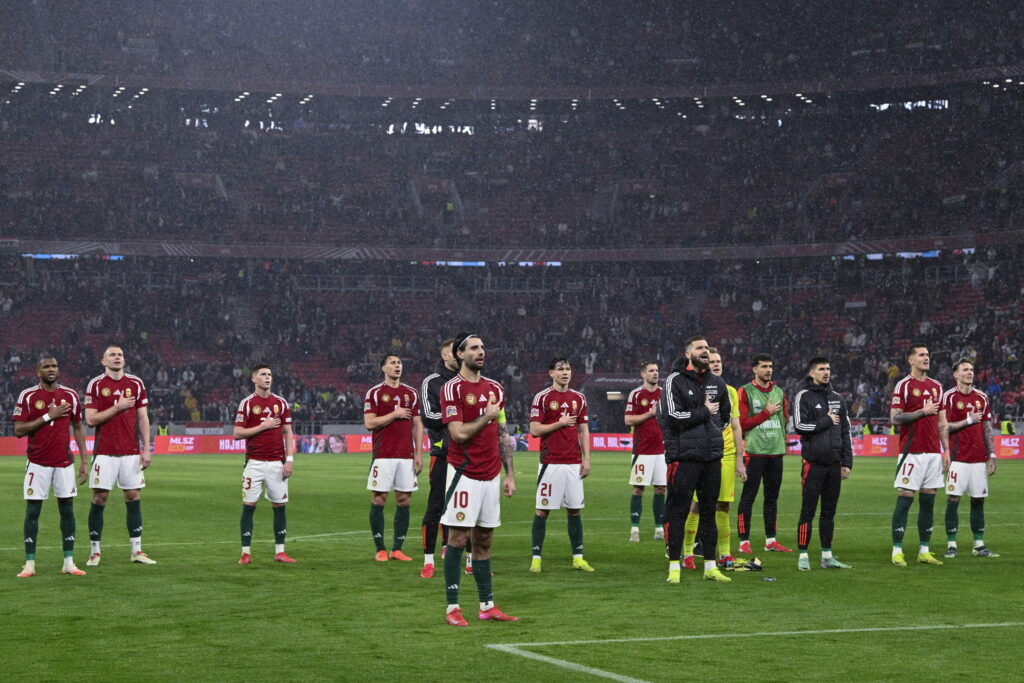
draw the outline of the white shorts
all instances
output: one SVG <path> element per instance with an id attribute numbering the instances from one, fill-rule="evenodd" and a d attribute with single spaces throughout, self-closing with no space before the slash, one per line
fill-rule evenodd
<path id="1" fill-rule="evenodd" d="M 140 489 L 145 487 L 145 479 L 141 467 L 139 455 L 111 456 L 107 455 L 94 455 L 91 470 L 91 489 L 112 490 L 115 484 L 120 488 L 126 490 Z"/>
<path id="2" fill-rule="evenodd" d="M 569 509 L 580 509 L 584 507 L 584 490 L 579 464 L 550 464 L 540 465 L 535 506 L 538 509 L 550 510 L 562 507 Z"/>
<path id="3" fill-rule="evenodd" d="M 418 484 L 415 472 L 413 459 L 397 458 L 373 459 L 367 481 L 367 489 L 376 492 L 385 492 L 393 490 L 401 492 L 412 492 L 418 490 Z"/>
<path id="4" fill-rule="evenodd" d="M 923 489 L 940 489 L 944 487 L 941 456 L 937 453 L 910 453 L 905 457 L 897 472 L 894 482 L 894 488 L 915 491 Z"/>
<path id="5" fill-rule="evenodd" d="M 457 473 L 449 463 L 446 480 L 446 499 L 444 511 L 440 523 L 449 527 L 477 527 L 495 528 L 500 526 L 500 501 L 501 495 L 500 474 L 491 480 L 476 480 Z"/>
<path id="6" fill-rule="evenodd" d="M 75 469 L 72 464 L 65 467 L 50 467 L 29 462 L 27 464 L 24 482 L 24 499 L 29 500 L 48 500 L 51 486 L 56 498 L 72 498 L 77 494 L 76 484 Z"/>
<path id="7" fill-rule="evenodd" d="M 986 462 L 974 463 L 952 462 L 947 475 L 946 486 L 947 495 L 958 496 L 967 495 L 971 498 L 987 498 L 987 483 L 988 479 L 987 466 Z"/>
<path id="8" fill-rule="evenodd" d="M 250 459 L 246 463 L 243 473 L 242 481 L 243 503 L 256 504 L 263 492 L 266 499 L 272 503 L 286 503 L 288 499 L 288 480 L 283 477 L 284 461 L 266 461 Z"/>
<path id="9" fill-rule="evenodd" d="M 658 455 L 641 455 L 635 456 L 630 475 L 630 483 L 635 486 L 667 486 L 667 465 L 664 454 Z"/>

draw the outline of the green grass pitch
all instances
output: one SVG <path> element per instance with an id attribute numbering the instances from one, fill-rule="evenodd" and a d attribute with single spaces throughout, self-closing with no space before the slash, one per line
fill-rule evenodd
<path id="1" fill-rule="evenodd" d="M 553 513 L 549 521 L 543 574 L 528 573 L 536 454 L 518 453 L 519 493 L 503 503 L 503 525 L 495 534 L 494 559 L 496 603 L 522 620 L 518 623 L 478 622 L 474 580 L 464 576 L 462 604 L 471 621 L 468 629 L 445 627 L 443 578 L 420 579 L 419 525 L 427 490 L 415 494 L 407 549 L 414 563 L 375 563 L 368 528 L 367 456 L 299 455 L 291 490 L 288 551 L 299 563 L 289 566 L 273 563 L 271 512 L 265 500 L 257 509 L 253 566 L 238 567 L 241 457 L 230 456 L 157 456 L 143 493 L 144 549 L 160 563 L 154 566 L 129 564 L 123 506 L 116 491 L 106 517 L 103 564 L 82 577 L 60 576 L 59 529 L 55 501 L 47 501 L 41 516 L 36 578 L 15 579 L 22 562 L 22 458 L 1 458 L 0 580 L 5 618 L 3 678 L 53 680 L 169 679 L 234 681 L 411 678 L 415 680 L 619 680 L 672 681 L 691 676 L 770 680 L 936 678 L 1008 679 L 1020 676 L 1018 646 L 1024 634 L 1024 601 L 1021 594 L 1024 463 L 1001 461 L 987 510 L 987 541 L 1001 559 L 961 557 L 938 567 L 895 568 L 889 563 L 892 460 L 860 458 L 840 500 L 834 551 L 852 571 L 818 570 L 817 531 L 811 547 L 814 571 L 798 574 L 795 554 L 758 553 L 766 565 L 763 573 L 733 573 L 729 586 L 700 581 L 698 572 L 684 572 L 682 585 L 668 586 L 662 544 L 653 540 L 649 498 L 645 502 L 641 544 L 628 544 L 628 454 L 595 453 L 584 515 L 587 558 L 598 570 L 593 575 L 571 571 L 564 513 Z M 780 542 L 794 546 L 799 501 L 798 459 L 788 457 L 780 505 Z M 75 558 L 83 569 L 88 550 L 86 523 L 89 495 L 77 498 L 78 541 Z M 936 502 L 934 549 L 944 549 L 943 497 Z M 968 502 L 961 503 L 961 549 L 969 549 Z M 916 556 L 916 505 L 907 532 L 908 557 Z M 758 499 L 753 541 L 763 542 Z M 390 547 L 393 501 L 385 512 Z M 519 644 L 499 651 L 486 645 Z"/>

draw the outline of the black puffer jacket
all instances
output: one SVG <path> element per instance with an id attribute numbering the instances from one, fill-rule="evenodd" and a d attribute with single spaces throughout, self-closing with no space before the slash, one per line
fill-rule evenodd
<path id="1" fill-rule="evenodd" d="M 809 377 L 805 377 L 792 401 L 794 428 L 801 435 L 802 457 L 809 462 L 826 465 L 840 463 L 844 467 L 853 468 L 852 444 L 846 400 L 829 385 L 818 385 Z M 834 412 L 839 415 L 839 424 L 834 424 L 830 416 Z"/>
<path id="2" fill-rule="evenodd" d="M 688 360 L 684 357 L 677 361 L 671 374 L 666 378 L 659 405 L 660 422 L 664 436 L 666 461 L 713 461 L 723 458 L 723 417 L 733 414 L 726 383 L 720 378 L 709 371 L 700 373 L 688 368 Z M 713 415 L 705 405 L 705 397 L 719 404 L 719 412 Z"/>

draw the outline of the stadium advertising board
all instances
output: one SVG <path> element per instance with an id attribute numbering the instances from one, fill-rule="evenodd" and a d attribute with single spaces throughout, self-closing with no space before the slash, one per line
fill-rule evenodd
<path id="1" fill-rule="evenodd" d="M 244 454 L 246 441 L 233 439 L 230 435 L 176 435 L 154 437 L 153 453 L 157 455 L 186 454 Z M 329 435 L 296 435 L 298 453 L 368 453 L 372 451 L 372 436 L 367 434 Z M 895 457 L 899 454 L 898 437 L 893 435 L 858 435 L 853 438 L 853 455 L 860 457 Z M 629 452 L 633 449 L 631 434 L 594 433 L 590 435 L 592 451 L 606 451 Z M 993 439 L 997 457 L 1001 459 L 1024 459 L 1024 436 L 995 435 Z M 25 456 L 27 447 L 27 438 L 0 437 L 0 456 Z M 788 435 L 788 454 L 798 455 L 801 451 L 798 435 Z M 527 440 L 529 452 L 539 452 L 541 440 L 530 436 Z M 87 448 L 91 451 L 93 447 L 93 437 L 87 437 Z M 71 440 L 71 451 L 77 454 L 77 445 Z M 424 453 L 429 453 L 429 444 L 424 440 Z"/>

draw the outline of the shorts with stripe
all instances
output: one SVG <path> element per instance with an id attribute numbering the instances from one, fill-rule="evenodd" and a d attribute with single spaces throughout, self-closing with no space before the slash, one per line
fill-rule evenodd
<path id="1" fill-rule="evenodd" d="M 466 528 L 476 526 L 490 528 L 500 527 L 500 503 L 501 495 L 500 474 L 489 481 L 472 479 L 455 470 L 452 465 L 448 464 L 446 481 L 445 506 L 441 521 L 444 526 Z"/>

